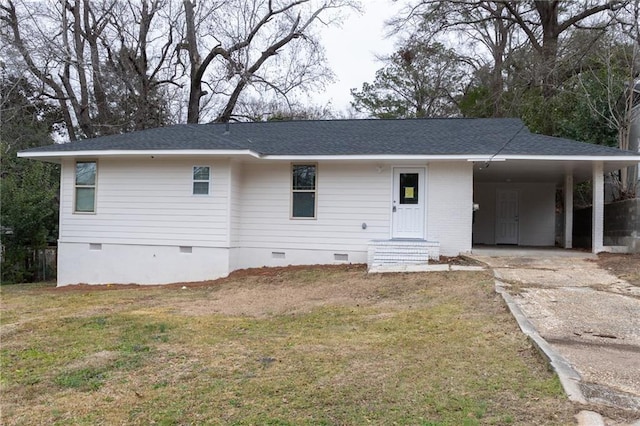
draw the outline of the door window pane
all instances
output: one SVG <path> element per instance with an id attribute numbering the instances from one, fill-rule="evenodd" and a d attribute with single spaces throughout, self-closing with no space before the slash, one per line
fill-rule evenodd
<path id="1" fill-rule="evenodd" d="M 418 173 L 400 173 L 400 179 L 399 194 L 400 204 L 419 204 L 419 185 Z"/>

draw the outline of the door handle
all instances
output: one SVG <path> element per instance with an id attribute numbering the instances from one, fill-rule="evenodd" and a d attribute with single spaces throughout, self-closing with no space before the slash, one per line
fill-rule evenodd
<path id="1" fill-rule="evenodd" d="M 395 204 L 392 209 L 392 213 L 393 211 L 395 214 L 396 210 L 397 210 Z"/>

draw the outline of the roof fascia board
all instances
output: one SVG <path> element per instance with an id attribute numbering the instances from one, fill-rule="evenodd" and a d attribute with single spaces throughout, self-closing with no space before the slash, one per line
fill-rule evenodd
<path id="1" fill-rule="evenodd" d="M 586 155 L 502 155 L 491 159 L 492 162 L 498 159 L 502 159 L 502 161 L 515 160 L 534 160 L 557 161 L 601 161 L 608 162 L 612 161 L 629 162 L 633 162 L 637 161 L 640 162 L 640 155 L 592 155 L 594 156 Z"/>
<path id="2" fill-rule="evenodd" d="M 510 160 L 534 160 L 557 161 L 640 161 L 640 155 L 625 156 L 619 155 L 596 155 L 592 156 L 586 155 L 502 155 L 493 157 L 485 155 L 263 155 L 260 159 L 273 160 L 302 161 L 337 160 L 444 160 L 455 160 L 476 162 L 502 162 Z"/>
<path id="3" fill-rule="evenodd" d="M 271 160 L 300 161 L 340 160 L 444 160 L 477 161 L 486 161 L 490 158 L 485 155 L 480 156 L 478 155 L 389 155 L 374 154 L 370 155 L 264 155 L 260 159 Z M 505 161 L 503 160 L 498 160 L 492 159 L 492 161 Z"/>
<path id="4" fill-rule="evenodd" d="M 596 155 L 592 156 L 584 155 L 501 155 L 493 157 L 482 155 L 348 155 L 263 155 L 251 150 L 201 150 L 194 149 L 190 150 L 110 150 L 70 151 L 19 152 L 17 156 L 21 158 L 46 159 L 77 157 L 129 157 L 152 156 L 200 156 L 204 155 L 219 156 L 250 156 L 254 158 L 269 160 L 306 161 L 335 160 L 339 161 L 376 160 L 418 160 L 443 161 L 452 160 L 478 162 L 501 162 L 511 160 L 569 161 L 636 162 L 640 162 L 640 155 Z"/>
<path id="5" fill-rule="evenodd" d="M 256 158 L 261 158 L 260 154 L 251 150 L 201 150 L 194 149 L 190 150 L 103 150 L 81 151 L 54 151 L 32 152 L 18 152 L 17 157 L 24 158 L 42 159 L 53 158 L 78 157 L 129 157 L 152 156 L 199 156 L 203 155 L 222 156 L 247 155 Z"/>

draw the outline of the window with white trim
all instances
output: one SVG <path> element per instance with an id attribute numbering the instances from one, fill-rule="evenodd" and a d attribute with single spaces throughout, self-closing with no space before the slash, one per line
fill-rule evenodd
<path id="1" fill-rule="evenodd" d="M 314 164 L 294 164 L 292 167 L 292 207 L 291 218 L 316 218 L 316 188 L 317 166 Z"/>
<path id="2" fill-rule="evenodd" d="M 211 175 L 211 171 L 209 166 L 193 166 L 192 183 L 192 195 L 208 195 L 210 191 Z"/>
<path id="3" fill-rule="evenodd" d="M 95 213 L 96 209 L 96 189 L 97 167 L 97 161 L 76 161 L 75 176 L 75 194 L 74 211 L 78 213 Z"/>

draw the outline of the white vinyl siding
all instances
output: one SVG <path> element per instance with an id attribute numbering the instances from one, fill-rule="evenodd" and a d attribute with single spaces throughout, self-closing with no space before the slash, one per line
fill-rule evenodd
<path id="1" fill-rule="evenodd" d="M 372 239 L 385 239 L 389 237 L 391 175 L 389 169 L 379 174 L 375 163 L 318 162 L 316 221 L 290 220 L 291 174 L 291 164 L 283 162 L 246 165 L 243 171 L 241 222 L 242 226 L 238 229 L 240 246 L 249 248 L 351 250 L 366 251 L 367 242 Z M 362 230 L 363 222 L 368 226 Z"/>
<path id="2" fill-rule="evenodd" d="M 244 179 L 242 174 L 244 170 L 244 164 L 232 162 L 230 165 L 229 200 L 229 247 L 238 247 L 239 241 L 239 231 L 241 227 L 241 215 L 242 195 L 241 193 L 242 183 Z"/>
<path id="3" fill-rule="evenodd" d="M 194 159 L 175 160 L 157 159 L 101 159 L 99 173 L 100 189 L 96 197 L 96 203 L 100 208 L 95 215 L 72 215 L 74 193 L 75 163 L 71 161 L 64 162 L 62 170 L 60 240 L 67 242 L 114 243 L 133 244 L 220 247 L 228 245 L 228 199 L 229 161 L 211 161 L 210 191 L 212 195 L 207 197 L 192 197 L 193 171 Z"/>

